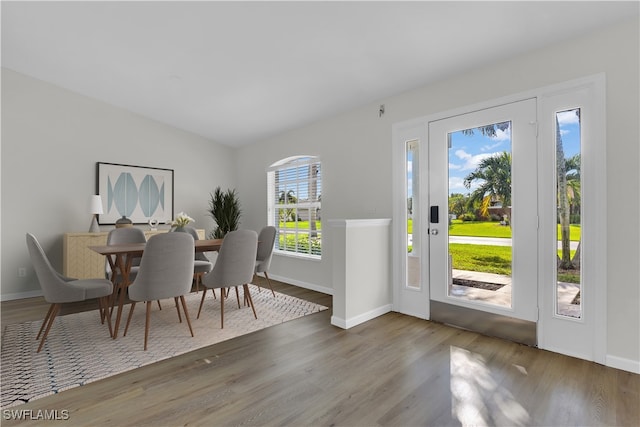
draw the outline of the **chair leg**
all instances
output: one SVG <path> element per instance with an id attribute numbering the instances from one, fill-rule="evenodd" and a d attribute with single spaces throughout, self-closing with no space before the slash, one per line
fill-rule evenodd
<path id="1" fill-rule="evenodd" d="M 238 307 L 240 310 L 241 306 L 240 304 L 239 295 L 238 286 L 235 286 L 235 290 L 237 298 Z"/>
<path id="2" fill-rule="evenodd" d="M 255 308 L 250 294 L 248 284 L 244 284 L 246 285 L 243 285 L 245 293 L 246 296 L 252 309 L 255 319 L 257 319 L 257 316 Z"/>
<path id="3" fill-rule="evenodd" d="M 268 283 L 274 297 L 276 296 L 272 286 L 270 280 L 266 271 L 264 273 L 266 280 L 267 278 L 267 283 Z"/>
<path id="4" fill-rule="evenodd" d="M 103 298 L 107 298 L 105 297 L 101 297 L 99 298 L 98 299 L 98 303 L 100 316 L 101 324 L 104 324 L 104 322 L 106 318 L 106 309 L 103 303 Z"/>
<path id="5" fill-rule="evenodd" d="M 199 307 L 198 313 L 197 315 L 197 319 L 199 319 L 203 305 L 208 288 L 205 287 L 203 291 L 203 293 Z M 215 293 L 214 294 L 215 296 Z"/>
<path id="6" fill-rule="evenodd" d="M 113 331 L 111 321 L 111 317 L 109 311 L 109 297 L 102 297 L 98 299 L 99 308 L 101 313 L 101 318 L 103 318 L 102 323 L 104 323 L 104 318 L 106 318 L 108 325 L 110 336 L 113 337 Z"/>
<path id="7" fill-rule="evenodd" d="M 148 350 L 147 349 L 147 345 L 149 332 L 150 322 L 151 306 L 152 302 L 151 301 L 147 301 L 146 308 L 146 313 L 145 330 L 144 347 L 144 351 Z"/>
<path id="8" fill-rule="evenodd" d="M 178 297 L 174 297 L 175 305 L 176 307 L 179 320 L 179 323 L 182 323 L 182 319 L 181 315 L 178 301 Z"/>
<path id="9" fill-rule="evenodd" d="M 199 284 L 201 280 L 202 273 L 194 273 L 194 280 L 196 289 L 196 293 L 199 293 Z"/>
<path id="10" fill-rule="evenodd" d="M 220 301 L 221 303 L 221 329 L 225 328 L 224 327 L 224 303 L 225 297 L 221 295 Z M 220 292 L 224 293 L 224 288 L 220 288 L 223 290 Z"/>
<path id="11" fill-rule="evenodd" d="M 42 338 L 39 346 L 37 350 L 38 354 L 41 350 L 48 334 L 55 319 L 59 310 L 61 304 L 57 303 L 51 305 L 54 307 L 50 314 L 44 334 Z"/>
<path id="12" fill-rule="evenodd" d="M 110 298 L 110 312 L 111 316 L 113 314 L 113 310 L 119 298 L 118 297 L 120 293 L 121 292 L 125 292 L 125 286 L 121 283 L 123 282 L 119 282 L 117 285 L 114 282 L 114 290 L 112 295 Z"/>
<path id="13" fill-rule="evenodd" d="M 188 313 L 186 302 L 184 296 L 180 296 L 180 298 L 187 322 L 192 337 L 194 337 L 194 333 L 191 324 L 190 319 Z"/>
<path id="14" fill-rule="evenodd" d="M 123 336 L 126 336 L 128 329 L 136 304 L 136 302 L 132 302 L 126 324 Z"/>
<path id="15" fill-rule="evenodd" d="M 40 329 L 36 337 L 36 340 L 40 339 L 40 336 L 45 327 L 46 323 L 47 324 L 52 312 L 53 312 L 54 306 L 56 304 L 50 304 L 50 306 L 46 315 L 43 321 Z"/>
<path id="16" fill-rule="evenodd" d="M 162 310 L 161 304 L 159 299 L 158 301 L 157 299 L 157 303 L 160 311 L 161 310 Z"/>

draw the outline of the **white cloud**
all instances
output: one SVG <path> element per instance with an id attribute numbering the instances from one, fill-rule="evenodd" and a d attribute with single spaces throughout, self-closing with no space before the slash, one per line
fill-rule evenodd
<path id="1" fill-rule="evenodd" d="M 459 158 L 462 159 L 466 159 L 472 157 L 471 154 L 467 153 L 462 149 L 457 149 L 454 154 Z"/>
<path id="2" fill-rule="evenodd" d="M 477 155 L 472 155 L 460 149 L 455 151 L 455 155 L 465 162 L 457 169 L 464 170 L 475 170 L 480 162 L 484 159 L 498 154 L 497 152 L 476 154 Z"/>
<path id="3" fill-rule="evenodd" d="M 498 142 L 490 145 L 483 145 L 485 146 L 481 147 L 481 151 L 485 151 L 492 150 L 502 145 L 504 143 L 501 141 Z"/>
<path id="4" fill-rule="evenodd" d="M 564 125 L 575 124 L 579 123 L 579 117 L 575 114 L 575 110 L 571 110 L 569 111 L 565 111 L 557 113 L 557 116 L 558 122 L 560 126 Z"/>
<path id="5" fill-rule="evenodd" d="M 472 192 L 479 186 L 479 182 L 471 182 L 470 188 L 465 187 L 463 177 L 451 176 L 449 179 L 449 193 L 459 193 L 466 194 Z"/>
<path id="6" fill-rule="evenodd" d="M 452 192 L 460 192 L 464 191 L 464 192 L 468 191 L 464 185 L 463 180 L 464 182 L 463 178 L 459 177 L 450 177 L 449 180 L 449 191 Z M 455 191 L 458 190 L 460 191 Z"/>
<path id="7" fill-rule="evenodd" d="M 510 140 L 511 138 L 511 129 L 510 127 L 504 130 L 496 129 L 496 135 L 490 138 L 493 140 L 499 141 L 503 141 Z"/>

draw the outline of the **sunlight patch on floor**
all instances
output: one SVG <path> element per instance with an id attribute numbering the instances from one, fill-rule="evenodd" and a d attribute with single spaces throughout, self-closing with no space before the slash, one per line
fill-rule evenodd
<path id="1" fill-rule="evenodd" d="M 450 383 L 452 416 L 463 425 L 501 425 L 524 426 L 529 424 L 530 417 L 527 411 L 513 396 L 506 388 L 502 386 L 494 379 L 490 370 L 486 365 L 484 357 L 481 355 L 456 346 L 450 346 Z M 518 370 L 525 375 L 527 371 L 523 368 Z"/>

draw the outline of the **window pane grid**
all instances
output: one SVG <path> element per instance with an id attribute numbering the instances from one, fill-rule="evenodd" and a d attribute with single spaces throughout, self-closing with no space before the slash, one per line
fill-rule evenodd
<path id="1" fill-rule="evenodd" d="M 277 228 L 276 250 L 308 256 L 321 257 L 321 228 L 320 217 L 322 184 L 320 163 L 307 157 L 295 159 L 278 166 L 272 166 L 268 172 L 269 192 L 268 198 L 270 205 L 268 211 L 270 213 L 269 222 Z"/>

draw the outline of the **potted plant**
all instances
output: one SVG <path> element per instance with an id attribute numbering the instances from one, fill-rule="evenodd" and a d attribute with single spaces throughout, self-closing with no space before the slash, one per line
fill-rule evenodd
<path id="1" fill-rule="evenodd" d="M 211 232 L 209 237 L 215 239 L 223 238 L 228 232 L 237 230 L 240 221 L 241 211 L 239 200 L 235 189 L 229 189 L 225 192 L 218 186 L 212 194 L 209 203 L 209 213 L 216 223 L 216 228 Z"/>

